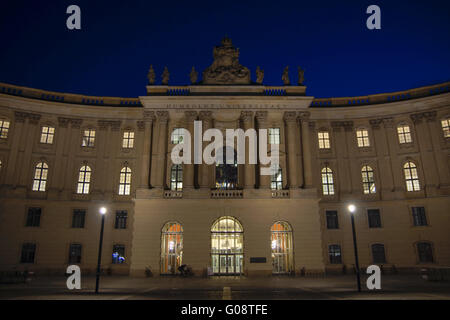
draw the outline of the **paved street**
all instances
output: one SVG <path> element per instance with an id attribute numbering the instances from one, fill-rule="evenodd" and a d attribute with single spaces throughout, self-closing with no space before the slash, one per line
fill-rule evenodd
<path id="1" fill-rule="evenodd" d="M 211 299 L 228 300 L 317 299 L 403 299 L 450 300 L 450 282 L 436 282 L 426 281 L 415 275 L 386 275 L 382 276 L 381 290 L 369 291 L 365 286 L 365 278 L 362 278 L 363 292 L 358 294 L 355 289 L 355 276 L 347 276 L 334 276 L 318 278 L 299 278 L 281 277 L 259 278 L 211 278 L 207 279 L 199 278 L 172 278 L 168 277 L 154 278 L 133 278 L 121 276 L 102 276 L 100 284 L 101 294 L 97 295 L 93 293 L 95 285 L 95 277 L 91 276 L 82 278 L 82 290 L 67 290 L 64 277 L 42 277 L 35 279 L 30 284 L 0 284 L 0 299 L 114 299 L 118 300 L 155 299 L 189 299 L 202 300 Z"/>

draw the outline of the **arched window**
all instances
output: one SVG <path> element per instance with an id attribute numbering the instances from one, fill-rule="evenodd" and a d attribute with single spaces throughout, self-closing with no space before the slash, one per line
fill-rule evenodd
<path id="1" fill-rule="evenodd" d="M 321 172 L 322 180 L 323 191 L 323 195 L 334 195 L 334 191 L 333 174 L 332 170 L 328 167 L 324 167 Z"/>
<path id="2" fill-rule="evenodd" d="M 413 162 L 409 161 L 404 164 L 404 173 L 407 191 L 419 191 L 420 189 L 420 184 L 416 165 Z"/>
<path id="3" fill-rule="evenodd" d="M 9 128 L 10 126 L 10 122 L 8 120 L 0 119 L 0 139 L 7 139 L 8 135 Z"/>
<path id="4" fill-rule="evenodd" d="M 292 227 L 286 222 L 280 221 L 273 224 L 271 228 L 271 245 L 272 257 L 273 273 L 276 274 L 290 273 L 294 271 L 293 254 Z"/>
<path id="5" fill-rule="evenodd" d="M 450 118 L 446 118 L 446 119 L 441 120 L 441 122 L 443 133 L 445 138 L 450 138 Z"/>
<path id="6" fill-rule="evenodd" d="M 357 139 L 357 143 L 358 147 L 369 147 L 370 145 L 369 134 L 367 129 L 361 128 L 363 129 L 357 129 L 356 134 Z"/>
<path id="7" fill-rule="evenodd" d="M 374 177 L 374 173 L 373 169 L 369 166 L 363 166 L 361 170 L 362 176 L 363 190 L 364 194 L 371 194 L 376 193 L 376 190 Z"/>
<path id="8" fill-rule="evenodd" d="M 162 230 L 161 243 L 161 274 L 174 274 L 178 271 L 178 267 L 182 265 L 183 243 L 183 227 L 179 223 L 173 222 L 169 222 L 164 225 Z"/>
<path id="9" fill-rule="evenodd" d="M 241 274 L 243 267 L 243 230 L 242 226 L 237 219 L 229 216 L 224 216 L 215 221 L 211 229 L 211 247 L 212 267 L 215 274 L 231 275 L 236 274 Z"/>
<path id="10" fill-rule="evenodd" d="M 329 149 L 330 147 L 330 140 L 328 131 L 319 131 L 318 134 L 318 139 L 319 149 Z"/>
<path id="11" fill-rule="evenodd" d="M 32 190 L 35 191 L 45 191 L 48 174 L 48 165 L 44 162 L 40 162 L 36 165 L 35 170 L 35 172 L 33 181 L 33 185 Z"/>
<path id="12" fill-rule="evenodd" d="M 82 166 L 79 170 L 79 176 L 78 180 L 77 193 L 80 194 L 88 194 L 90 185 L 92 171 L 90 167 L 86 165 Z"/>
<path id="13" fill-rule="evenodd" d="M 375 264 L 379 264 L 386 263 L 385 250 L 385 248 L 383 244 L 378 243 L 376 244 L 372 244 L 371 246 L 373 263 Z"/>
<path id="14" fill-rule="evenodd" d="M 233 148 L 229 147 L 225 147 L 218 151 L 216 155 L 216 188 L 221 189 L 226 189 L 228 190 L 237 188 L 238 177 L 237 156 L 236 152 Z M 233 149 L 234 151 L 234 159 L 230 156 Z"/>
<path id="15" fill-rule="evenodd" d="M 417 246 L 417 251 L 419 262 L 424 263 L 433 263 L 434 261 L 432 244 L 428 242 L 418 242 L 416 246 Z"/>
<path id="16" fill-rule="evenodd" d="M 400 144 L 411 143 L 412 141 L 410 126 L 406 124 L 401 124 L 397 126 L 397 130 L 399 142 Z"/>
<path id="17" fill-rule="evenodd" d="M 282 180 L 282 171 L 281 167 L 278 167 L 278 169 L 276 173 L 271 175 L 271 189 L 274 190 L 281 190 L 283 181 Z"/>
<path id="18" fill-rule="evenodd" d="M 119 195 L 128 195 L 130 194 L 131 180 L 131 169 L 128 167 L 123 167 L 121 170 L 120 174 L 119 185 Z"/>
<path id="19" fill-rule="evenodd" d="M 183 187 L 183 168 L 181 164 L 175 164 L 177 165 L 172 165 L 171 170 L 171 174 L 170 189 L 174 191 L 181 191 Z"/>

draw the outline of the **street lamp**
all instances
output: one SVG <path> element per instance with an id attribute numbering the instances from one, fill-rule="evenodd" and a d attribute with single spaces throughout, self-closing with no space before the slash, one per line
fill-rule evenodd
<path id="1" fill-rule="evenodd" d="M 356 210 L 356 206 L 353 204 L 348 205 L 348 209 L 350 213 L 351 218 L 352 230 L 354 248 L 355 262 L 356 272 L 357 282 L 358 292 L 361 292 L 360 273 L 359 263 L 358 259 L 357 244 L 355 227 L 354 220 L 354 215 Z"/>
<path id="2" fill-rule="evenodd" d="M 107 209 L 105 207 L 101 207 L 99 210 L 99 214 L 100 213 L 102 218 L 101 223 L 100 236 L 99 243 L 98 260 L 96 276 L 96 282 L 95 293 L 98 294 L 100 276 L 101 264 L 102 247 L 104 226 L 105 214 L 107 213 Z"/>

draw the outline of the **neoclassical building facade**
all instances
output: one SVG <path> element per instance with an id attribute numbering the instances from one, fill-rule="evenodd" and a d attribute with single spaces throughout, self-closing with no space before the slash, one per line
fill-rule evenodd
<path id="1" fill-rule="evenodd" d="M 238 63 L 239 52 L 227 38 L 214 49 L 214 62 L 203 72 L 201 82 L 194 68 L 191 73 L 191 85 L 169 86 L 169 72 L 165 68 L 161 84 L 156 84 L 153 68 L 149 71 L 147 95 L 136 98 L 97 97 L 46 91 L 0 83 L 0 271 L 29 269 L 39 273 L 63 273 L 69 264 L 78 264 L 85 273 L 96 269 L 102 206 L 107 207 L 103 246 L 102 267 L 110 272 L 143 276 L 150 272 L 155 276 L 175 274 L 181 264 L 188 264 L 197 275 L 258 275 L 340 272 L 353 268 L 354 260 L 350 218 L 347 205 L 356 204 L 355 219 L 360 263 L 363 267 L 373 264 L 382 265 L 386 269 L 403 270 L 450 265 L 450 82 L 398 92 L 357 97 L 319 99 L 307 95 L 300 68 L 298 85 L 290 84 L 288 69 L 283 74 L 284 85 L 276 87 L 263 85 L 263 71 L 258 68 L 254 82 L 247 68 Z M 173 164 L 171 150 L 184 141 L 183 128 L 194 133 L 194 121 L 201 121 L 203 129 L 268 129 L 268 144 L 279 144 L 280 166 L 273 175 L 260 175 L 261 164 Z"/>

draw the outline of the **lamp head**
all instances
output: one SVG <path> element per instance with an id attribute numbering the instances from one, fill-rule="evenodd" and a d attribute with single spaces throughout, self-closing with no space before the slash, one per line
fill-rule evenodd
<path id="1" fill-rule="evenodd" d="M 102 213 L 102 215 L 106 214 L 107 210 L 105 207 L 101 207 L 99 211 L 101 215 Z"/>
<path id="2" fill-rule="evenodd" d="M 349 206 L 348 204 L 348 208 L 349 212 L 353 214 L 356 210 L 356 206 L 354 204 L 350 204 Z"/>

